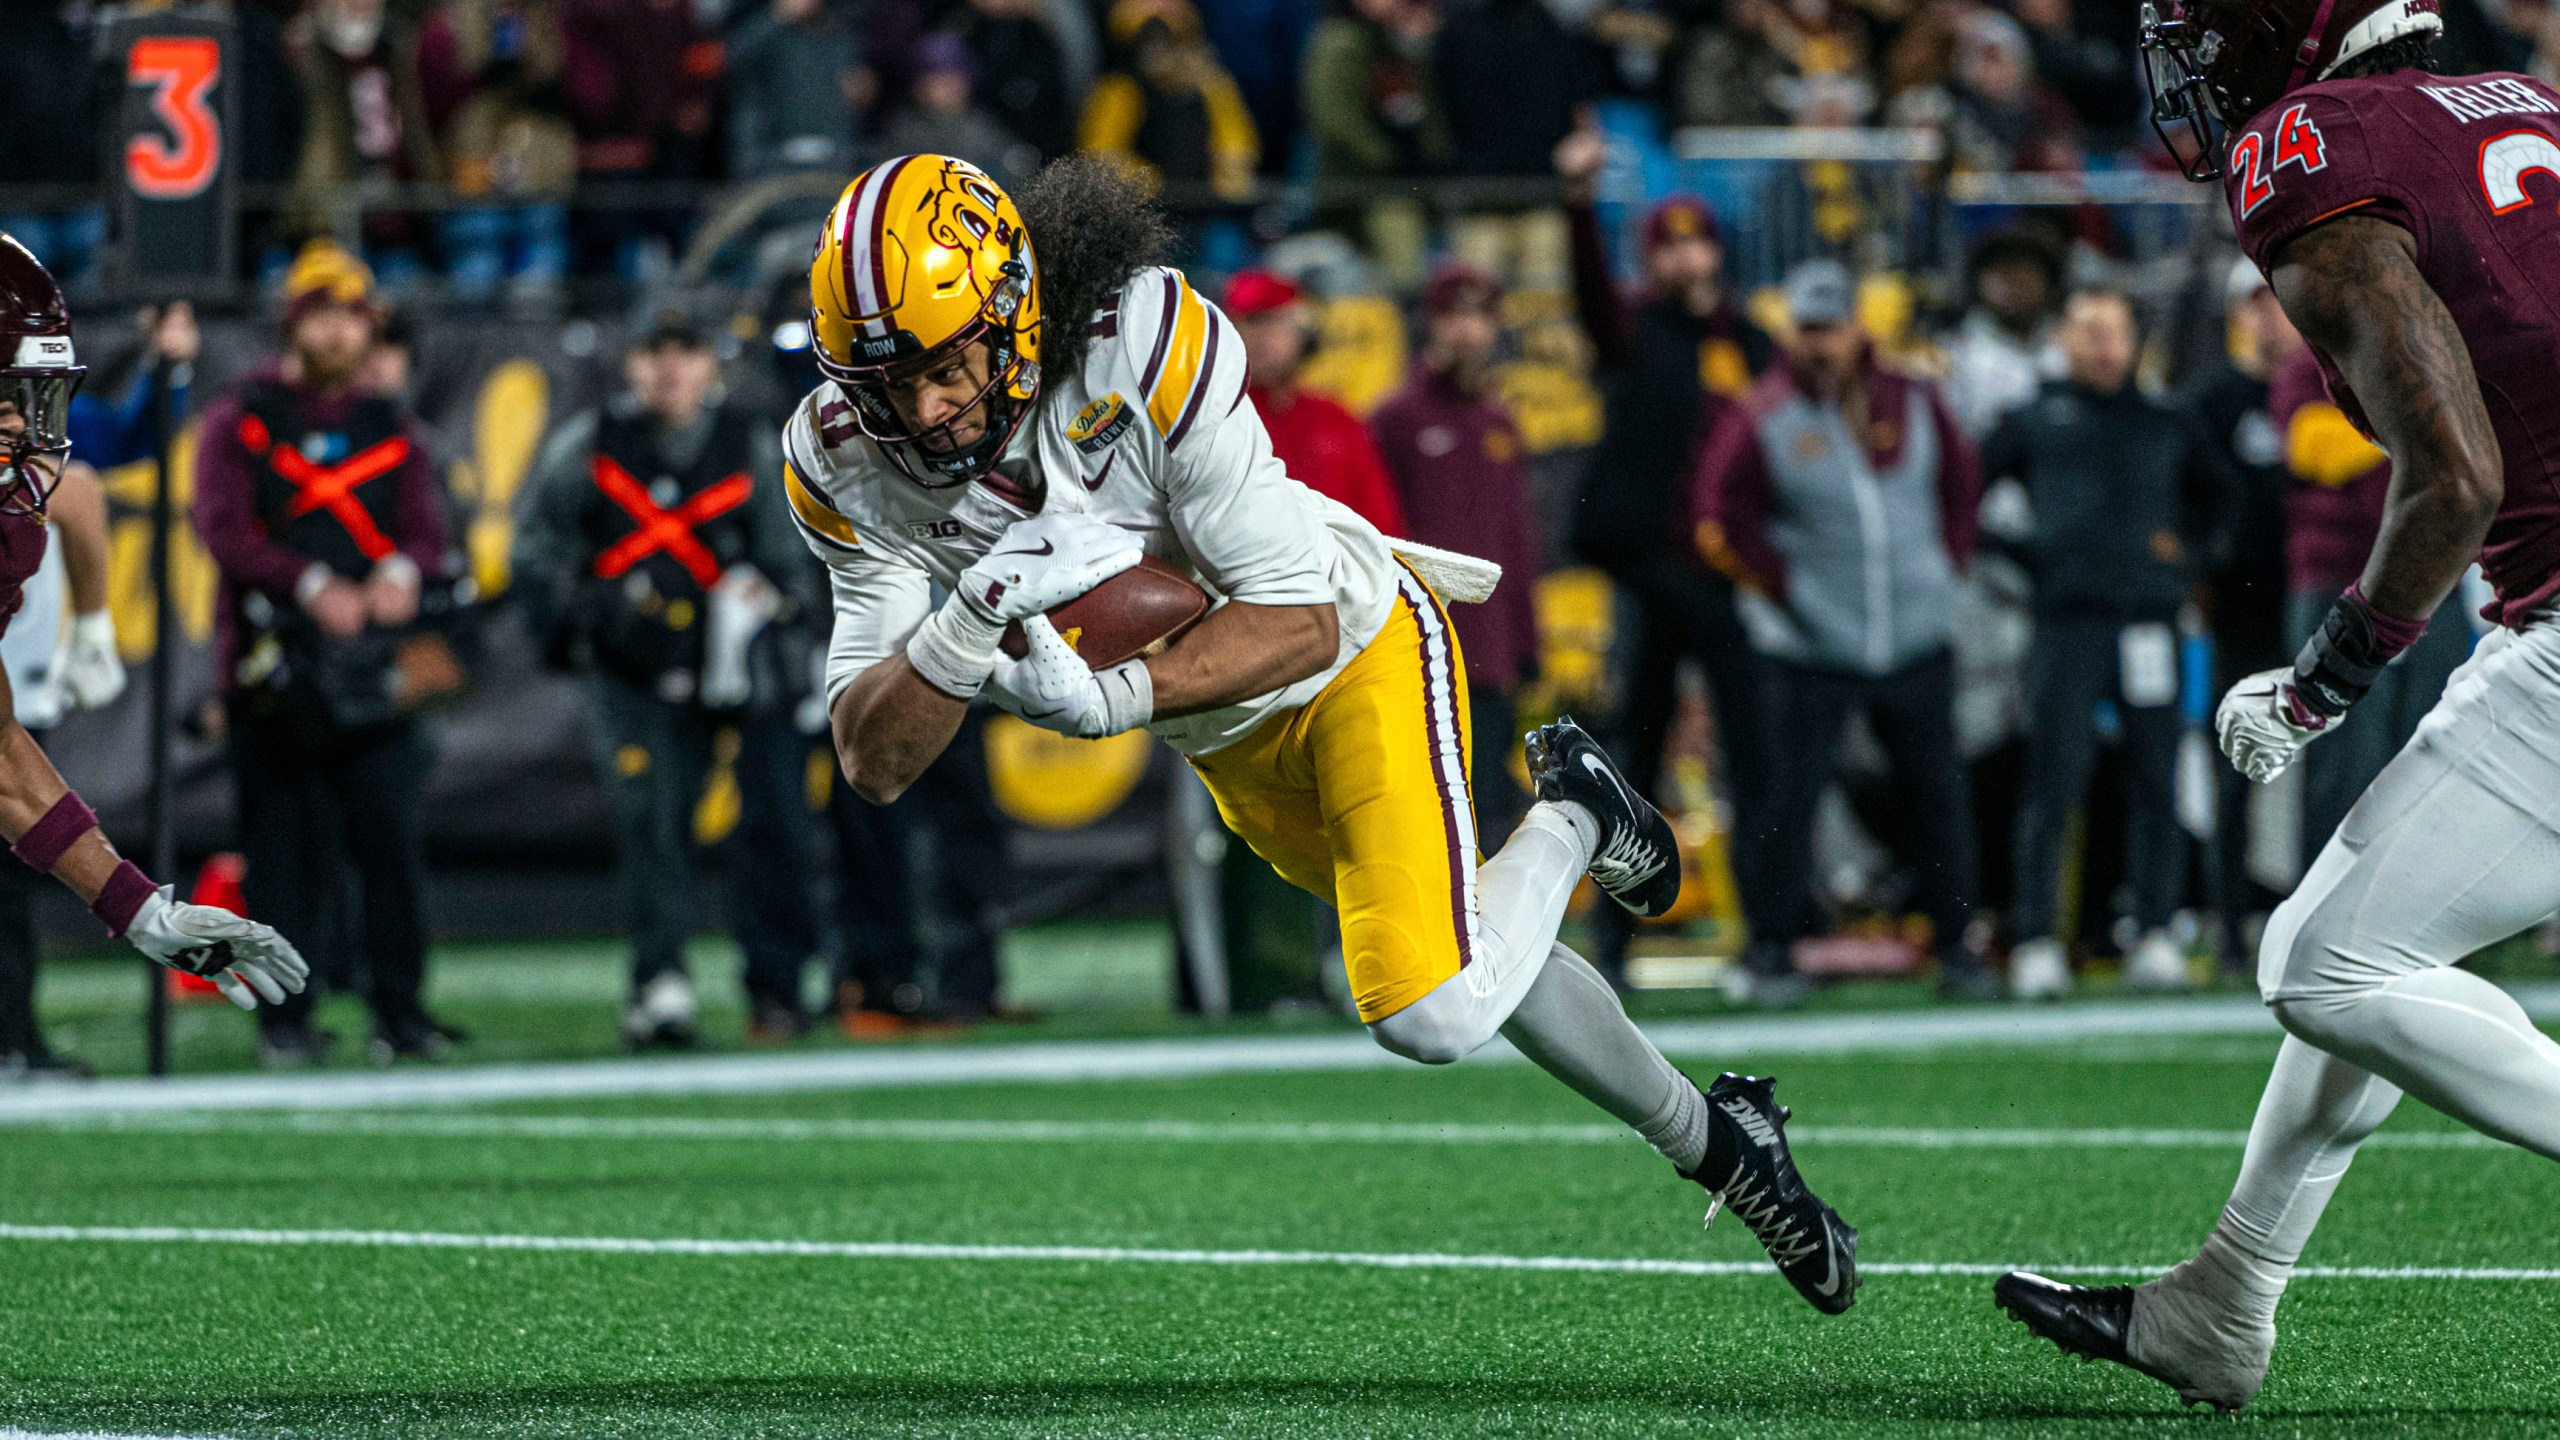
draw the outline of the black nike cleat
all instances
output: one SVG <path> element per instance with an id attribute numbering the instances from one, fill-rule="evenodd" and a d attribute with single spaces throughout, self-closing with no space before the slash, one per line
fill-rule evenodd
<path id="1" fill-rule="evenodd" d="M 2184 1378 L 2134 1358 L 2129 1342 L 2138 1290 L 2134 1286 L 2079 1287 L 2027 1272 L 2011 1272 L 1998 1277 L 1993 1287 L 1995 1301 L 2010 1317 L 2078 1359 L 2113 1362 L 2171 1386 L 2188 1404 L 2205 1404 L 2226 1413 L 2237 1411 L 2256 1391 L 2265 1374 L 2265 1351 L 2238 1357 L 2238 1366 L 2205 1367 L 2206 1378 Z"/>
<path id="2" fill-rule="evenodd" d="M 1600 745 L 1568 715 L 1530 732 L 1526 742 L 1528 767 L 1541 800 L 1579 804 L 1596 819 L 1602 836 L 1586 872 L 1611 898 L 1638 917 L 1666 914 L 1679 897 L 1682 879 L 1676 836 L 1659 811 L 1625 779 Z"/>
<path id="3" fill-rule="evenodd" d="M 1851 1308 L 1860 1282 L 1856 1269 L 1857 1233 L 1804 1185 L 1782 1133 L 1790 1112 L 1773 1101 L 1774 1080 L 1726 1073 L 1705 1090 L 1711 1136 L 1706 1159 L 1692 1178 L 1713 1196 L 1706 1223 L 1711 1226 L 1719 1208 L 1729 1209 L 1753 1231 L 1781 1273 L 1817 1311 L 1837 1315 Z"/>

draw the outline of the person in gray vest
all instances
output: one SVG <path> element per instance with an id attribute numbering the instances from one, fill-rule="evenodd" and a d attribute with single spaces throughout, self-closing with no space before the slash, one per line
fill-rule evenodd
<path id="1" fill-rule="evenodd" d="M 2132 379 L 2140 338 L 2132 303 L 2120 292 L 2084 287 L 2068 297 L 2061 336 L 2068 372 L 2003 421 L 1984 444 L 1984 474 L 2023 483 L 2032 517 L 2018 555 L 2032 579 L 2035 633 L 2028 662 L 2029 750 L 2012 858 L 2015 876 L 2009 985 L 2018 998 L 2054 997 L 2071 987 L 2066 948 L 2056 933 L 2068 817 L 2082 801 L 2097 759 L 2102 711 L 2112 711 L 2122 748 L 2127 826 L 2126 852 L 2141 937 L 2124 968 L 2129 988 L 2176 991 L 2189 984 L 2185 955 L 2167 929 L 2179 900 L 2187 849 L 2176 815 L 2176 765 L 2183 724 L 2176 625 L 2206 551 L 2205 532 L 2234 486 L 2195 419 L 2143 393 Z"/>
<path id="2" fill-rule="evenodd" d="M 696 1003 L 683 952 L 691 935 L 695 814 L 722 730 L 735 727 L 739 820 L 728 847 L 734 927 L 745 958 L 751 1039 L 786 1040 L 806 1029 L 799 972 L 815 947 L 806 886 L 805 742 L 791 720 L 809 668 L 779 652 L 786 629 L 771 623 L 815 597 L 794 594 L 805 554 L 786 513 L 777 432 L 722 400 L 711 340 L 688 314 L 662 312 L 625 362 L 630 392 L 602 410 L 571 417 L 548 441 L 521 503 L 511 568 L 528 620 L 553 663 L 584 672 L 590 692 L 595 755 L 613 814 L 621 905 L 633 948 L 632 991 L 622 1033 L 631 1049 L 693 1042 Z"/>
<path id="3" fill-rule="evenodd" d="M 1903 852 L 1917 870 L 1947 992 L 1971 997 L 1997 993 L 1996 982 L 1964 943 L 1977 898 L 1978 866 L 1966 778 L 1955 744 L 1951 641 L 1956 580 L 1973 553 L 1980 476 L 1974 452 L 1931 387 L 1882 367 L 1854 314 L 1855 280 L 1838 262 L 1815 259 L 1795 268 L 1785 286 L 1795 336 L 1782 360 L 1717 427 L 1701 455 L 1693 500 L 1699 553 L 1741 586 L 1740 615 L 1766 666 L 1770 756 L 1758 840 L 1754 873 L 1736 877 L 1761 897 L 1747 912 L 1764 918 L 1747 951 L 1755 1000 L 1778 1005 L 1801 999 L 1807 984 L 1792 968 L 1791 948 L 1810 929 L 1813 822 L 1851 712 L 1863 711 L 1888 756 L 1910 832 Z"/>

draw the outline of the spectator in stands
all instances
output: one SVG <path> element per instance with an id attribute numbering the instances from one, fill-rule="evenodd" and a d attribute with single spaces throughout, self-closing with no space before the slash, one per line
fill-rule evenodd
<path id="1" fill-rule="evenodd" d="M 1603 157 L 1597 132 L 1580 131 L 1559 148 L 1557 164 L 1567 180 L 1576 311 L 1592 343 L 1605 420 L 1573 510 L 1571 549 L 1609 574 L 1617 591 L 1616 752 L 1640 785 L 1658 785 L 1681 663 L 1694 658 L 1704 674 L 1722 762 L 1718 772 L 1733 816 L 1736 873 L 1747 874 L 1758 823 L 1757 790 L 1768 770 L 1761 720 L 1761 667 L 1739 624 L 1731 581 L 1702 564 L 1682 537 L 1696 449 L 1721 412 L 1748 389 L 1773 356 L 1771 340 L 1742 314 L 1724 285 L 1722 234 L 1713 211 L 1693 196 L 1674 196 L 1659 203 L 1642 220 L 1643 289 L 1631 300 L 1622 297 L 1609 268 L 1588 186 Z M 1633 929 L 1618 906 L 1596 910 L 1593 964 L 1617 974 Z"/>
<path id="2" fill-rule="evenodd" d="M 0 151 L 0 185 L 96 186 L 100 178 L 100 113 L 97 99 L 92 6 L 67 3 L 21 3 L 0 7 L 0 132 L 11 139 Z M 0 229 L 25 245 L 56 277 L 74 300 L 85 299 L 106 227 L 104 205 L 91 201 L 56 207 L 9 206 L 0 211 Z"/>
<path id="3" fill-rule="evenodd" d="M 1271 439 L 1274 452 L 1292 478 L 1352 509 L 1387 535 L 1401 537 L 1409 533 L 1405 511 L 1367 427 L 1333 398 L 1304 389 L 1300 381 L 1318 338 L 1315 317 L 1298 286 L 1270 271 L 1246 270 L 1233 276 L 1224 294 L 1223 308 L 1239 332 L 1246 353 L 1248 393 Z"/>
<path id="4" fill-rule="evenodd" d="M 1965 943 L 1979 888 L 1971 806 L 1954 730 L 1953 624 L 1957 577 L 1972 557 L 1979 478 L 1976 455 L 1930 387 L 1879 365 L 1855 313 L 1855 279 L 1837 261 L 1809 260 L 1790 273 L 1785 291 L 1794 334 L 1782 366 L 1720 420 L 1697 466 L 1694 529 L 1701 554 L 1744 586 L 1743 615 L 1766 665 L 1773 768 L 1761 805 L 1755 882 L 1762 890 L 1747 957 L 1756 999 L 1781 1004 L 1801 999 L 1806 985 L 1791 963 L 1792 946 L 1810 931 L 1814 823 L 1850 714 L 1863 710 L 1890 763 L 1910 832 L 1902 852 L 1918 873 L 1946 994 L 1971 998 L 1997 996 L 1997 981 Z"/>
<path id="5" fill-rule="evenodd" d="M 2270 412 L 2270 377 L 2304 345 L 2254 261 L 2236 257 L 2223 287 L 2230 338 L 2227 357 L 2181 401 L 2235 486 L 2224 497 L 2213 531 L 2218 538 L 2207 572 L 2208 613 L 2214 645 L 2214 695 L 2225 694 L 2240 678 L 2289 663 L 2296 650 L 2287 640 L 2286 507 L 2292 484 L 2281 435 Z M 2216 850 L 2212 861 L 2219 961 L 2225 970 L 2254 970 L 2254 949 L 2243 942 L 2244 917 L 2268 912 L 2276 898 L 2252 880 L 2247 862 L 2250 810 L 2257 792 L 2234 766 L 2216 765 Z"/>
<path id="6" fill-rule="evenodd" d="M 1452 140 L 1431 53 L 1441 23 L 1438 0 L 1335 0 L 1336 7 L 1311 32 L 1302 72 L 1305 116 L 1314 142 L 1319 176 L 1328 179 L 1375 179 L 1438 173 L 1451 159 Z"/>
<path id="7" fill-rule="evenodd" d="M 761 0 L 727 32 L 726 83 L 731 176 L 742 179 L 809 171 L 849 174 L 859 166 L 855 108 L 861 59 L 851 13 L 839 0 Z"/>
<path id="8" fill-rule="evenodd" d="M 423 585 L 446 565 L 445 495 L 421 431 L 399 405 L 356 387 L 380 322 L 370 275 L 356 258 L 322 240 L 307 247 L 286 276 L 285 356 L 207 410 L 197 453 L 193 522 L 220 575 L 215 676 L 226 696 L 249 910 L 306 949 L 325 927 L 339 866 L 352 862 L 361 890 L 362 953 L 376 1062 L 440 1056 L 461 1035 L 422 1007 L 426 935 L 422 787 L 433 759 L 414 718 L 380 711 L 391 659 L 382 638 L 417 620 Z M 311 1026 L 319 985 L 259 1012 L 261 1062 L 274 1068 L 317 1064 L 335 1038 Z"/>
<path id="9" fill-rule="evenodd" d="M 426 225 L 414 212 L 381 206 L 385 191 L 400 184 L 437 182 L 443 177 L 420 92 L 416 36 L 411 26 L 386 14 L 385 0 L 317 0 L 287 31 L 287 43 L 304 99 L 305 126 L 287 224 L 297 234 L 343 233 L 355 219 L 369 261 L 390 289 L 403 290 L 423 275 Z M 356 217 L 343 213 L 350 206 L 362 208 Z"/>
<path id="10" fill-rule="evenodd" d="M 2025 32 L 2008 15 L 1979 6 L 1964 12 L 1952 25 L 1951 65 L 1944 81 L 1905 88 L 1886 110 L 1886 124 L 1940 130 L 1950 166 L 1960 172 L 2001 172 L 2022 168 L 2051 168 L 2054 140 L 2073 131 L 2073 116 L 2037 84 L 2034 57 Z"/>
<path id="11" fill-rule="evenodd" d="M 2304 345 L 2289 355 L 2273 374 L 2269 399 L 2270 415 L 2284 439 L 2285 464 L 2293 479 L 2286 506 L 2286 552 L 2289 582 L 2287 656 L 2308 642 L 2339 595 L 2362 574 L 2383 521 L 2391 466 L 2388 458 L 2330 396 L 2317 355 Z M 2320 743 L 2329 754 L 2305 757 L 2302 784 L 2302 863 L 2316 856 L 2384 766 L 2408 741 L 2472 646 L 2472 633 L 2459 594 L 2438 607 L 2422 636 L 2378 677 L 2366 701 L 2381 700 L 2366 716 L 2351 715 Z"/>
<path id="12" fill-rule="evenodd" d="M 953 30 L 968 46 L 976 64 L 979 93 L 991 116 L 1036 151 L 1044 163 L 1074 148 L 1077 107 L 1061 44 L 1039 0 L 973 0 L 952 20 Z"/>
<path id="13" fill-rule="evenodd" d="M 580 671 L 588 687 L 595 758 L 613 812 L 620 905 L 633 952 L 623 1038 L 631 1048 L 692 1043 L 696 998 L 687 970 L 696 810 L 720 729 L 737 727 L 740 826 L 729 847 L 733 925 L 743 954 L 751 1025 L 761 1038 L 785 1039 L 803 1029 L 798 973 L 809 951 L 775 917 L 807 910 L 800 868 L 806 746 L 790 719 L 797 697 L 760 684 L 750 651 L 722 694 L 724 615 L 755 615 L 736 629 L 761 629 L 783 613 L 807 556 L 787 514 L 778 432 L 723 402 L 715 390 L 719 369 L 708 335 L 681 310 L 662 313 L 624 362 L 628 391 L 606 407 L 574 416 L 550 436 L 521 499 L 511 567 L 528 619 L 553 664 Z M 691 549 L 646 540 L 664 514 L 678 514 Z M 802 763 L 782 766 L 779 796 L 764 758 L 778 749 L 795 750 Z"/>
<path id="14" fill-rule="evenodd" d="M 1946 386 L 1948 403 L 1969 436 L 1979 441 L 2006 415 L 2034 397 L 2044 382 L 2061 374 L 2064 362 L 2053 336 L 2053 315 L 2063 287 L 2063 257 L 2057 248 L 2031 231 L 2010 230 L 1986 236 L 1972 247 L 1966 266 L 1971 303 L 1955 333 L 1944 342 L 1950 362 Z"/>
<path id="15" fill-rule="evenodd" d="M 1545 175 L 1556 145 L 1575 128 L 1577 108 L 1597 92 L 1583 45 L 1563 27 L 1542 0 L 1477 0 L 1452 6 L 1440 34 L 1435 60 L 1452 139 L 1451 170 L 1458 175 L 1517 177 Z"/>
<path id="16" fill-rule="evenodd" d="M 443 215 L 440 228 L 447 297 L 465 307 L 485 306 L 510 288 L 520 304 L 539 310 L 555 301 L 568 272 L 568 194 L 578 175 L 577 141 L 564 109 L 565 43 L 557 0 L 445 0 L 422 23 L 418 58 L 421 99 L 436 134 L 450 184 L 464 204 Z"/>
<path id="17" fill-rule="evenodd" d="M 2104 133 L 2130 137 L 2145 113 L 2134 51 L 2136 33 L 2120 0 L 2015 0 L 2014 13 L 2031 46 L 2033 69 L 2085 127 Z"/>
<path id="18" fill-rule="evenodd" d="M 1778 42 L 1786 32 L 1777 0 L 1729 0 L 1721 22 L 1700 23 L 1692 29 L 1670 83 L 1671 112 L 1681 125 L 1738 127 L 1786 125 L 1791 112 L 1781 96 L 1797 72 L 1789 49 Z"/>
<path id="19" fill-rule="evenodd" d="M 2187 857 L 2175 805 L 2175 768 L 2181 733 L 2176 621 L 2195 576 L 2206 527 L 2226 489 L 2213 452 L 2190 419 L 2139 391 L 2132 378 L 2139 337 L 2132 304 L 2121 292 L 2083 288 L 2068 299 L 2061 336 L 2068 372 L 2000 424 L 1984 447 L 1984 474 L 2023 483 L 2033 519 L 2020 551 L 2034 585 L 2035 633 L 2027 671 L 2031 728 L 2023 798 L 2014 839 L 2011 989 L 2020 999 L 2058 996 L 2072 983 L 2065 948 L 2056 934 L 2068 820 L 2085 793 L 2096 761 L 2101 706 L 2113 711 L 2123 754 L 2128 855 L 2140 939 L 2124 969 L 2128 987 L 2172 991 L 2188 984 L 2184 953 L 2167 929 L 2177 906 Z"/>
<path id="20" fill-rule="evenodd" d="M 1241 94 L 1202 34 L 1198 13 L 1187 0 L 1118 0 L 1111 10 L 1109 34 L 1119 60 L 1100 77 L 1087 101 L 1080 129 L 1080 148 L 1137 163 L 1168 183 L 1206 185 L 1224 201 L 1250 199 L 1261 143 Z"/>
<path id="21" fill-rule="evenodd" d="M 1009 186 L 1025 182 L 1038 167 L 1038 152 L 1008 132 L 976 101 L 972 58 L 966 46 L 949 33 L 935 32 L 917 44 L 913 57 L 915 77 L 910 101 L 895 111 L 885 130 L 877 159 L 904 154 L 946 154 L 971 162 Z"/>
<path id="22" fill-rule="evenodd" d="M 713 118 L 711 101 L 721 62 L 720 45 L 699 27 L 691 0 L 561 0 L 565 51 L 564 86 L 569 114 L 577 132 L 580 182 L 701 179 L 708 173 Z M 691 207 L 643 208 L 597 205 L 574 212 L 573 229 L 581 273 L 637 274 L 643 244 L 677 245 L 693 220 Z"/>
<path id="23" fill-rule="evenodd" d="M 1266 173 L 1277 173 L 1291 163 L 1293 143 L 1301 129 L 1300 63 L 1320 7 L 1318 0 L 1219 0 L 1202 11 L 1207 34 L 1244 98 L 1260 135 L 1267 137 L 1262 161 Z"/>
<path id="24" fill-rule="evenodd" d="M 1471 266 L 1452 264 L 1434 274 L 1423 296 L 1423 334 L 1419 362 L 1408 385 L 1372 416 L 1371 426 L 1417 541 L 1495 561 L 1504 568 L 1504 582 L 1486 604 L 1460 607 L 1454 615 L 1468 682 L 1474 744 L 1473 790 L 1482 834 L 1508 835 L 1530 803 L 1508 769 L 1520 686 L 1535 678 L 1540 658 L 1535 585 L 1543 566 L 1536 516 L 1529 489 L 1526 448 L 1509 409 L 1494 387 L 1494 367 L 1502 337 L 1501 288 L 1494 275 Z"/>

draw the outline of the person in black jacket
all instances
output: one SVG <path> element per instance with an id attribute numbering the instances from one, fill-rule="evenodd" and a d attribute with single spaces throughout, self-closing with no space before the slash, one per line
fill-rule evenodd
<path id="1" fill-rule="evenodd" d="M 805 1029 L 799 974 L 815 943 L 806 885 L 805 741 L 793 721 L 807 662 L 793 675 L 778 622 L 814 596 L 795 594 L 806 554 L 787 517 L 778 435 L 741 408 L 722 403 L 710 338 L 687 314 L 662 312 L 626 363 L 630 395 L 565 422 L 548 441 L 521 502 L 512 558 L 515 590 L 551 661 L 586 673 L 595 752 L 614 820 L 620 897 L 633 948 L 632 994 L 623 1033 L 629 1047 L 690 1044 L 696 1006 L 683 952 L 690 937 L 694 816 L 723 729 L 735 726 L 739 819 L 729 850 L 734 924 L 744 959 L 751 1038 L 785 1040 Z"/>
<path id="2" fill-rule="evenodd" d="M 2214 529 L 2222 538 L 2207 575 L 2216 691 L 2225 694 L 2241 677 L 2288 664 L 2295 650 L 2287 642 L 2286 503 L 2291 480 L 2283 437 L 2269 411 L 2270 378 L 2277 363 L 2302 343 L 2255 263 L 2244 256 L 2236 259 L 2224 285 L 2235 349 L 2182 402 L 2233 483 Z M 2242 917 L 2271 910 L 2276 897 L 2252 880 L 2247 867 L 2248 824 L 2253 788 L 2237 767 L 2216 766 L 2216 832 L 2211 866 L 2220 964 L 2226 970 L 2254 970 L 2254 955 L 2241 936 Z"/>
<path id="3" fill-rule="evenodd" d="M 1572 516 L 1571 543 L 1579 557 L 1609 573 L 1619 593 L 1618 737 L 1611 746 L 1640 785 L 1656 784 L 1673 709 L 1678 666 L 1694 656 L 1704 673 L 1722 757 L 1741 894 L 1754 895 L 1747 838 L 1756 833 L 1757 787 L 1766 772 L 1759 662 L 1737 617 L 1734 585 L 1699 561 L 1686 524 L 1691 473 L 1704 436 L 1772 361 L 1771 338 L 1743 315 L 1724 284 L 1722 234 L 1713 211 L 1693 196 L 1674 196 L 1656 205 L 1642 223 L 1645 287 L 1632 301 L 1622 298 L 1608 267 L 1598 222 L 1585 194 L 1568 207 L 1577 309 L 1593 344 L 1605 404 L 1603 438 L 1591 457 Z M 1598 908 L 1592 962 L 1607 975 L 1619 974 L 1633 923 L 1613 906 Z M 1586 190 L 1603 157 L 1600 135 L 1586 129 L 1559 146 L 1556 165 L 1571 186 Z"/>
<path id="4" fill-rule="evenodd" d="M 2062 337 L 2070 372 L 2002 422 L 1983 449 L 1986 479 L 2017 478 L 2027 489 L 2033 520 L 2021 556 L 2032 578 L 2036 632 L 2028 663 L 2029 755 L 2014 849 L 2011 990 L 2019 999 L 2059 995 L 2071 985 L 2065 952 L 2055 933 L 2066 827 L 2097 761 L 2099 707 L 2113 707 L 2125 759 L 2129 860 L 2142 939 L 2126 966 L 2128 985 L 2169 990 L 2185 985 L 2184 956 L 2166 929 L 2178 901 L 2186 851 L 2175 813 L 2175 767 L 2181 732 L 2177 622 L 2204 548 L 2201 538 L 2224 485 L 2214 455 L 2187 417 L 2140 392 L 2131 381 L 2138 337 L 2132 303 L 2121 293 L 2086 288 L 2069 297 Z"/>

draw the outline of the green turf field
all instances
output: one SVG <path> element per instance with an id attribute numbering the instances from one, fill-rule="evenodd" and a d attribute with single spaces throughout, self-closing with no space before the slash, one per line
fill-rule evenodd
<path id="1" fill-rule="evenodd" d="M 2162 1432 L 2446 1436 L 2560 1434 L 2560 1279 L 2478 1279 L 2478 1268 L 2560 1268 L 2560 1174 L 2544 1161 L 2477 1145 L 2411 1103 L 2358 1162 L 2305 1264 L 2456 1273 L 2298 1281 L 2268 1391 L 2235 1423 L 2178 1414 L 2167 1391 L 2134 1375 L 2066 1363 L 1992 1310 L 1986 1275 L 1926 1273 L 1934 1265 L 2155 1266 L 2200 1239 L 2225 1193 L 2274 1041 L 2255 1036 L 1763 1060 L 1796 1110 L 1806 1173 L 1861 1228 L 1871 1275 L 1856 1311 L 1824 1320 L 1768 1272 L 1738 1224 L 1698 1233 L 1703 1197 L 1544 1076 L 1523 1066 L 569 1102 L 392 1111 L 70 1120 L 0 1128 L 0 1226 L 105 1227 L 68 1240 L 0 1229 L 0 1430 L 265 1436 L 1420 1435 L 2036 1435 Z M 292 1244 L 131 1237 L 134 1226 L 322 1232 Z M 833 1244 L 797 1254 L 600 1240 Z M 1642 1261 L 1727 1262 L 1735 1273 L 1645 1273 Z M 547 1237 L 573 1249 L 494 1249 L 485 1237 Z"/>

